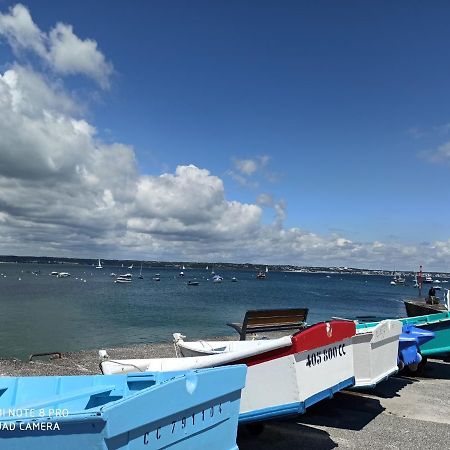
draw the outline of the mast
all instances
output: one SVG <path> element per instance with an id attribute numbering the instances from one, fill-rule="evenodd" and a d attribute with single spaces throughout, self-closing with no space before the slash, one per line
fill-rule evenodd
<path id="1" fill-rule="evenodd" d="M 418 280 L 418 285 L 419 297 L 423 296 L 422 295 L 422 265 L 420 265 L 420 268 Z"/>

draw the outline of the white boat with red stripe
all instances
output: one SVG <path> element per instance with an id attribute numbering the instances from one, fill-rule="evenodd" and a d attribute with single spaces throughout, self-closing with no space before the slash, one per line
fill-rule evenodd
<path id="1" fill-rule="evenodd" d="M 315 324 L 291 336 L 286 336 L 278 339 L 254 341 L 227 341 L 205 344 L 212 346 L 214 353 L 203 356 L 193 356 L 181 358 L 142 359 L 122 360 L 106 360 L 101 363 L 102 373 L 107 374 L 141 371 L 175 371 L 236 364 L 246 364 L 248 368 L 245 387 L 242 392 L 239 422 L 249 422 L 283 416 L 303 413 L 307 407 L 323 399 L 331 397 L 339 390 L 354 385 L 353 344 L 352 339 L 355 334 L 355 325 L 352 321 L 338 320 Z"/>

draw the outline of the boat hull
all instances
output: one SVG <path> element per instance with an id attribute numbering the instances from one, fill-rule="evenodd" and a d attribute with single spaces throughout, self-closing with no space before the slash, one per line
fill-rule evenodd
<path id="1" fill-rule="evenodd" d="M 224 449 L 236 449 L 236 434 L 241 390 L 244 384 L 246 370 L 245 366 L 228 367 L 180 373 L 99 376 L 2 378 L 1 388 L 5 390 L 0 399 L 1 411 L 21 411 L 21 417 L 2 417 L 0 433 L 0 448 L 8 450 L 36 450 L 125 449 L 129 450 L 170 448 L 179 449 L 217 448 Z M 23 410 L 34 411 L 33 416 L 23 416 Z M 66 410 L 67 414 L 63 416 L 54 411 Z"/>
<path id="2" fill-rule="evenodd" d="M 246 385 L 242 392 L 239 422 L 251 422 L 289 415 L 303 413 L 307 407 L 325 398 L 329 398 L 336 392 L 354 384 L 353 348 L 352 339 L 355 333 L 355 324 L 350 321 L 332 321 L 327 323 L 319 323 L 300 331 L 292 336 L 277 340 L 259 341 L 248 341 L 225 343 L 231 345 L 236 344 L 236 351 L 225 351 L 215 354 L 167 360 L 145 360 L 141 363 L 137 360 L 122 360 L 116 367 L 114 361 L 106 361 L 102 363 L 102 370 L 133 370 L 133 366 L 141 367 L 145 364 L 153 370 L 168 364 L 173 368 L 177 365 L 184 368 L 203 366 L 201 367 L 229 364 L 244 364 L 248 366 Z M 206 343 L 217 350 L 217 343 L 208 340 Z M 267 346 L 279 346 L 268 351 Z"/>
<path id="3" fill-rule="evenodd" d="M 423 343 L 419 343 L 420 351 L 421 355 L 428 357 L 429 356 L 442 356 L 450 353 L 450 312 L 445 312 L 422 316 L 403 318 L 399 319 L 403 325 L 411 325 L 427 331 L 434 332 L 434 338 Z M 374 327 L 379 322 L 368 322 L 368 323 L 357 324 L 357 328 L 362 327 Z"/>
<path id="4" fill-rule="evenodd" d="M 444 313 L 439 313 L 422 316 L 400 319 L 403 324 L 410 325 L 432 332 L 435 334 L 435 338 L 419 346 L 422 356 L 448 355 L 450 352 L 450 312 L 442 312 Z"/>
<path id="5" fill-rule="evenodd" d="M 354 387 L 361 389 L 372 388 L 377 384 L 392 375 L 398 371 L 397 361 L 399 345 L 399 337 L 402 332 L 402 323 L 397 320 L 384 320 L 371 329 L 357 327 L 357 333 L 353 338 L 353 351 L 354 361 L 355 383 Z"/>
<path id="6" fill-rule="evenodd" d="M 404 301 L 406 312 L 408 317 L 414 317 L 427 315 L 434 314 L 447 311 L 447 308 L 442 304 L 428 304 L 423 300 L 406 300 Z"/>

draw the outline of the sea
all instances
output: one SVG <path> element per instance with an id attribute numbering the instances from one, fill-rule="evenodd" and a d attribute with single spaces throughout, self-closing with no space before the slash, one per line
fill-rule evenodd
<path id="1" fill-rule="evenodd" d="M 288 272 L 269 272 L 266 279 L 257 279 L 253 271 L 222 270 L 216 273 L 223 277 L 223 283 L 213 283 L 210 271 L 187 268 L 181 278 L 179 270 L 168 268 L 142 269 L 143 280 L 138 278 L 139 268 L 129 269 L 117 267 L 96 268 L 89 266 L 69 265 L 2 263 L 0 267 L 0 307 L 2 318 L 0 328 L 0 358 L 26 358 L 33 353 L 56 351 L 64 352 L 125 346 L 132 344 L 171 342 L 173 332 L 180 332 L 192 340 L 236 333 L 225 323 L 242 321 L 246 311 L 250 309 L 307 307 L 309 324 L 335 317 L 353 317 L 361 315 L 374 315 L 384 317 L 400 317 L 405 315 L 403 299 L 417 296 L 417 289 L 412 286 L 412 278 L 407 286 L 391 286 L 389 277 L 372 275 L 335 274 Z M 126 284 L 114 283 L 111 271 L 118 275 L 131 271 L 133 282 Z M 70 277 L 60 278 L 50 275 L 52 271 L 70 273 Z M 189 286 L 187 282 L 194 279 L 200 282 L 198 286 Z M 160 281 L 152 280 L 156 273 L 160 273 Z M 234 276 L 238 282 L 231 282 Z"/>

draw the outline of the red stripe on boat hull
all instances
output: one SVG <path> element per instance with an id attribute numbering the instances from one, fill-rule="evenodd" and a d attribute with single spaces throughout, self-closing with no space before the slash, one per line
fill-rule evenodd
<path id="1" fill-rule="evenodd" d="M 355 323 L 351 321 L 332 320 L 334 321 L 318 323 L 298 332 L 292 336 L 292 342 L 291 346 L 282 348 L 259 354 L 233 362 L 232 364 L 244 364 L 251 366 L 263 363 L 275 359 L 313 349 L 330 345 L 344 340 L 350 338 L 355 335 L 356 331 Z"/>

